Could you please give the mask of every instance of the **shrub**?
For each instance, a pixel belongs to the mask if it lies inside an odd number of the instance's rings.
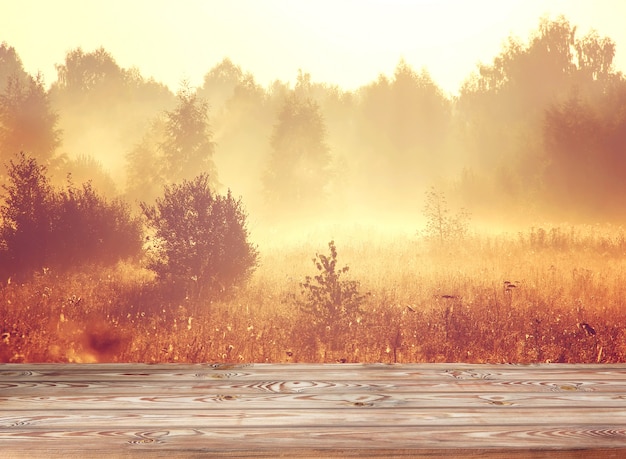
[[[0,254],[0,269],[3,277],[27,278],[37,271],[50,268],[63,270],[87,263],[98,264],[112,264],[121,259],[137,255],[141,249],[141,231],[140,220],[132,218],[127,206],[121,201],[110,202],[101,196],[87,183],[77,188],[70,184],[65,191],[57,191],[50,185],[45,166],[38,165],[34,158],[21,153],[16,161],[11,160],[8,167],[8,183],[3,186],[5,193],[4,203],[0,207],[1,224],[0,231],[2,250]]]
[[[363,312],[361,308],[366,296],[359,292],[360,282],[353,280],[345,280],[341,278],[349,271],[349,266],[337,269],[337,250],[333,240],[328,243],[331,255],[316,254],[313,262],[319,274],[313,277],[306,276],[305,281],[300,284],[303,299],[300,304],[300,308],[305,314],[310,315],[313,325],[328,332],[335,337],[345,331]]]
[[[121,259],[130,258],[139,254],[142,248],[142,231],[140,219],[132,216],[128,204],[118,199],[109,201],[94,190],[89,181],[80,187],[75,187],[70,183],[65,190],[58,193],[56,206],[59,217],[55,229],[55,247],[57,264],[68,267],[87,262],[102,264],[112,264]]]
[[[163,197],[157,199],[155,206],[141,205],[144,214],[154,233],[152,249],[154,255],[150,263],[150,268],[156,272],[161,281],[167,281],[184,288],[187,294],[191,293],[197,296],[206,291],[215,294],[225,292],[231,287],[245,281],[257,266],[258,260],[258,251],[248,240],[248,232],[246,226],[246,215],[242,207],[241,200],[234,199],[230,191],[224,196],[215,194],[210,190],[208,174],[201,174],[191,181],[184,180],[180,185],[166,186]]]
[[[465,209],[461,209],[456,215],[451,215],[444,192],[431,188],[426,194],[426,200],[423,213],[426,219],[426,226],[425,233],[426,237],[432,240],[438,241],[441,246],[455,240],[461,240],[465,238],[467,234],[470,220],[470,215]]]

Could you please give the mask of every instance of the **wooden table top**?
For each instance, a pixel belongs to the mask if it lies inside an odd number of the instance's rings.
[[[293,364],[211,365],[67,364],[0,364],[0,457],[201,457],[214,456],[243,457],[497,457],[626,457],[626,365],[531,365],[416,364],[412,365],[358,364],[315,365]]]

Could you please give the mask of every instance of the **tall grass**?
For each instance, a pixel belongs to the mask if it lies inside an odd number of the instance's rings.
[[[325,249],[329,234],[313,234],[303,243],[261,250],[261,265],[247,286],[222,299],[172,299],[157,285],[151,272],[125,263],[109,269],[87,269],[62,277],[46,271],[25,284],[10,283],[0,290],[0,362],[459,362],[626,362],[626,243],[622,230],[614,228],[533,228],[517,234],[472,235],[460,243],[434,246],[411,234],[382,235],[371,230],[342,232],[333,229],[340,265],[350,265],[349,277],[359,281],[363,292],[369,292],[360,314],[348,323],[341,346],[330,345],[329,336],[310,326],[310,319],[298,306],[299,284],[315,271],[310,259]]]

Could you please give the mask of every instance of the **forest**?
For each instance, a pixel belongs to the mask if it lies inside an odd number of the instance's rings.
[[[143,76],[137,68],[121,68],[105,49],[68,51],[49,87],[41,76],[25,73],[18,51],[5,42],[0,47],[0,362],[626,362],[626,236],[622,228],[626,215],[626,77],[613,67],[616,43],[594,31],[582,37],[566,18],[542,18],[526,41],[509,37],[491,63],[478,63],[454,97],[441,90],[426,68],[414,69],[401,59],[392,73],[350,92],[298,69],[295,85],[279,81],[262,88],[251,74],[227,58],[208,69],[201,87],[182,80],[176,91]]]

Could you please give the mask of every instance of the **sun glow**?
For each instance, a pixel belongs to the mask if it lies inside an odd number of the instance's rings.
[[[311,73],[314,80],[336,84],[346,89],[355,89],[376,79],[380,73],[391,74],[400,58],[416,69],[426,68],[445,91],[454,94],[479,61],[487,62],[499,52],[503,40],[511,34],[526,38],[543,14],[553,18],[562,13],[584,33],[593,27],[618,42],[618,53],[615,60],[617,69],[626,69],[626,59],[622,50],[626,43],[626,33],[621,20],[626,14],[626,4],[618,0],[590,2],[557,0],[548,2],[536,0],[514,1],[481,0],[473,1],[391,0],[294,2],[285,0],[214,2],[190,0],[181,5],[166,1],[133,1],[82,2],[71,0],[49,2],[27,1],[4,4],[0,21],[1,39],[17,49],[28,72],[41,71],[49,84],[57,77],[54,65],[60,63],[68,50],[79,47],[89,51],[102,46],[113,55],[122,67],[138,67],[144,76],[151,76],[175,90],[183,78],[199,86],[205,73],[225,56],[252,73],[264,87],[275,80],[295,81],[298,69]]]

